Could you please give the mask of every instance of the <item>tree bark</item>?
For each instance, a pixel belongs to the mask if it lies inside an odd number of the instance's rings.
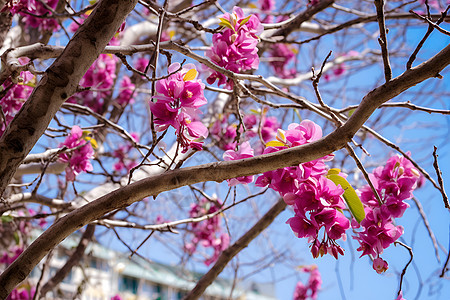
[[[71,39],[63,52],[47,70],[29,98],[3,134],[0,140],[0,196],[2,195],[19,165],[37,142],[60,107],[71,95],[75,93],[79,82],[84,74],[103,50],[131,10],[136,6],[137,0],[101,0],[92,13]]]

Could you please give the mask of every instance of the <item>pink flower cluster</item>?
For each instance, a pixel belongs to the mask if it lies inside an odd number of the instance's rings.
[[[374,257],[373,266],[377,273],[381,273],[387,270],[388,266],[387,262],[380,258],[383,251],[398,239],[403,233],[403,227],[394,225],[394,219],[401,217],[409,205],[403,201],[411,199],[413,190],[420,184],[420,175],[417,170],[407,158],[398,156],[393,156],[387,162],[385,166],[381,166],[375,169],[370,178],[381,198],[382,203],[379,203],[371,189],[368,185],[359,190],[360,198],[364,205],[366,217],[360,224],[362,231],[358,233],[355,238],[361,244],[357,250],[362,252],[361,256],[368,255]],[[359,224],[353,224],[355,228],[359,228]]]
[[[22,18],[22,20],[26,26],[29,26],[43,30],[51,31],[58,30],[60,27],[56,19],[50,17],[52,16],[52,10],[46,9],[49,7],[54,10],[58,4],[58,0],[9,0],[5,7],[9,9],[12,14],[19,14]]]
[[[343,250],[335,241],[339,239],[346,239],[345,231],[351,226],[349,221],[342,212],[346,207],[342,197],[344,190],[325,177],[327,172],[325,162],[331,160],[333,156],[329,155],[294,167],[289,167],[267,172],[258,177],[255,184],[262,187],[268,186],[279,193],[287,204],[293,207],[295,215],[287,221],[296,236],[300,238],[308,236],[313,257],[323,256],[328,253],[337,258],[339,254],[343,255]],[[305,120],[298,124],[290,124],[287,131],[278,130],[277,141],[269,142],[264,154],[309,143],[322,137],[321,127],[309,120]],[[321,242],[318,237],[320,229],[324,229],[324,234]]]
[[[296,285],[293,297],[293,300],[303,300],[310,299],[314,300],[316,299],[322,283],[321,275],[316,265],[309,266],[301,267],[301,271],[306,272],[304,273],[309,273],[309,277],[308,282],[306,286],[300,281]]]
[[[262,142],[265,144],[276,137],[278,128],[280,127],[280,125],[277,118],[273,116],[267,116],[264,112],[261,118],[261,122],[257,115],[252,114],[246,115],[243,119],[247,131],[246,133],[249,138],[256,137],[260,135]]]
[[[125,144],[121,144],[113,153],[113,157],[117,158],[118,160],[119,161],[114,164],[114,170],[119,172],[125,169],[129,171],[129,170],[137,165],[134,159],[130,159],[129,156],[130,151],[133,149],[133,144],[132,146],[131,142],[127,141]],[[139,135],[136,133],[132,133],[130,134],[137,143],[139,140]]]
[[[76,103],[87,106],[96,112],[101,113],[103,110],[104,99],[111,97],[111,91],[115,80],[116,60],[111,54],[101,54],[98,58],[91,66],[80,81],[80,86],[86,88],[90,87],[90,90],[82,91],[77,93],[68,99],[67,101],[71,103]],[[126,87],[130,86],[131,81]]]
[[[117,98],[117,100],[118,104],[124,107],[125,106],[129,104],[133,104],[134,103],[134,99],[132,97],[134,92],[135,86],[132,82],[130,78],[127,76],[123,76],[120,85],[120,92]]]
[[[32,300],[34,296],[35,292],[35,287],[30,287],[26,288],[18,288],[14,289],[11,293],[6,299],[7,300]]]
[[[250,142],[243,142],[239,147],[238,151],[230,150],[228,150],[224,153],[223,158],[226,161],[236,160],[240,159],[249,158],[254,156],[254,151],[251,147],[249,143]],[[227,180],[229,186],[234,186],[240,184],[247,184],[253,182],[254,176],[243,176],[241,177],[235,178]]]
[[[14,117],[31,94],[33,87],[27,85],[34,77],[30,72],[26,71],[21,73],[21,78],[22,82],[15,84],[8,78],[3,84],[0,89],[0,94],[6,93],[0,100],[0,109],[2,109],[3,113],[0,117],[0,137],[6,129],[7,125],[11,122]],[[6,117],[4,120],[2,116]]]
[[[2,256],[0,258],[0,262],[1,264],[5,264],[7,266],[9,265],[16,260],[19,255],[24,251],[23,247],[15,245],[6,252],[4,252]]]
[[[185,153],[189,148],[198,150],[202,150],[202,143],[199,139],[208,137],[208,129],[204,126],[202,122],[198,121],[200,112],[198,108],[204,105],[207,101],[204,96],[204,85],[200,79],[197,79],[197,72],[194,64],[187,64],[182,69],[180,63],[174,63],[167,68],[170,75],[168,78],[160,80],[156,83],[156,90],[157,94],[153,97],[158,101],[154,102],[150,102],[150,109],[154,117],[154,122],[158,131],[162,131],[171,126],[175,128],[177,139]]]
[[[257,36],[264,30],[259,20],[255,15],[245,16],[241,8],[235,6],[232,14],[227,13],[221,17],[221,24],[225,27],[223,31],[213,35],[213,47],[204,54],[211,59],[211,61],[217,65],[233,72],[238,73],[248,70],[257,69],[259,65],[259,61],[257,45],[259,40]],[[231,88],[233,84],[232,80],[227,80],[226,76],[216,71],[214,71],[207,79],[207,83],[212,84],[218,79],[218,85],[226,84],[226,88]]]
[[[256,14],[256,15],[261,22],[264,23],[272,23],[274,19],[273,13],[272,13],[275,8],[275,1],[273,0],[259,0],[258,2],[262,13],[266,15],[263,18],[260,14]]]
[[[272,116],[268,117],[263,114],[261,123],[257,115],[249,114],[244,116],[243,120],[246,130],[244,135],[242,129],[238,130],[241,134],[241,140],[245,141],[258,136],[260,131],[262,141],[266,143],[276,137],[276,130],[280,127],[277,118]],[[218,147],[223,150],[232,150],[236,149],[237,143],[236,139],[237,135],[237,124],[229,124],[230,122],[228,116],[216,120],[210,131],[211,136],[217,143]],[[261,153],[263,149],[256,148],[255,153]]]
[[[189,224],[189,229],[194,235],[193,239],[185,245],[185,251],[190,254],[193,254],[196,250],[199,244],[205,248],[212,248],[214,252],[212,256],[204,260],[205,265],[209,266],[210,264],[215,262],[219,256],[221,252],[225,250],[229,246],[230,238],[227,233],[221,233],[220,216],[216,215],[212,217],[200,222]],[[192,205],[189,214],[191,218],[195,218],[203,216],[207,214],[212,214],[216,212],[220,209],[221,205],[219,201],[215,202],[211,202],[205,198],[203,198],[197,203]]]
[[[270,51],[270,58],[271,56],[270,64],[274,69],[277,75],[281,78],[293,78],[297,72],[294,68],[286,69],[287,65],[293,60],[295,59],[295,53],[293,47],[289,45],[281,43],[278,43],[271,46]]]
[[[66,172],[66,181],[74,181],[77,175],[82,172],[92,171],[93,167],[90,161],[94,156],[94,152],[91,143],[83,137],[83,133],[80,127],[75,125],[72,128],[71,132],[64,142],[60,144],[60,147],[65,146],[69,149],[75,148],[75,150],[68,152],[61,153],[59,156],[59,161],[66,163],[69,163],[65,170]]]

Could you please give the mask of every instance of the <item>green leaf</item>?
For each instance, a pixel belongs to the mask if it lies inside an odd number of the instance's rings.
[[[328,175],[337,175],[339,174],[341,170],[337,168],[333,168],[329,170],[327,174]]]
[[[14,218],[10,215],[2,215],[1,218],[2,223],[4,223],[11,222],[13,219]]]
[[[220,21],[219,26],[222,26],[227,27],[233,30],[234,32],[234,29],[230,21],[224,18],[219,18],[221,22]]]
[[[249,16],[245,18],[240,21],[240,26],[242,26],[248,22],[252,15],[249,15]]]
[[[341,185],[344,190],[343,196],[352,214],[359,224],[365,217],[365,213],[364,210],[363,205],[356,192],[346,179],[336,174],[330,174],[325,176],[332,181],[337,185]]]
[[[14,232],[13,236],[17,246],[18,245],[20,244],[20,238],[17,232]]]

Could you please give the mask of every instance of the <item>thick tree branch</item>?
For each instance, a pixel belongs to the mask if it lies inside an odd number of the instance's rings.
[[[208,181],[215,181],[220,182],[226,179],[262,173],[267,171],[289,166],[296,165],[322,157],[344,147],[368,119],[378,106],[400,94],[409,88],[431,77],[436,77],[450,62],[450,44],[429,60],[416,67],[410,69],[401,75],[368,93],[363,99],[360,105],[347,122],[325,137],[312,143],[272,153],[241,160],[212,163],[170,171],[138,181],[114,191],[72,212],[58,220],[22,253],[3,273],[0,277],[0,298],[5,298],[18,283],[25,279],[37,263],[53,248],[74,231],[116,209],[120,209],[149,196],[156,196],[162,192],[188,185]]]
[[[137,0],[103,0],[96,7],[90,16],[74,35],[63,52],[47,70],[30,97],[10,124],[0,139],[0,185],[0,195],[2,195],[6,187],[13,176],[17,168],[30,151],[41,136],[63,102],[75,92],[79,82],[82,77],[108,43],[128,14],[136,6]]]

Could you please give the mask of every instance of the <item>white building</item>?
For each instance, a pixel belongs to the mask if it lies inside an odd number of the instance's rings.
[[[129,259],[127,255],[104,247],[95,243],[91,243],[86,250],[87,255],[78,267],[73,267],[70,273],[56,289],[46,294],[45,299],[60,299],[107,300],[118,294],[123,300],[175,300],[182,299],[186,292],[192,289],[202,274],[191,273],[179,267],[150,262],[136,255]],[[219,278],[210,285],[201,299],[208,300],[236,299],[243,300],[274,300],[274,287],[270,284],[262,284],[251,283],[248,289],[238,286],[233,289],[232,297],[230,297],[232,281]],[[56,251],[51,261],[49,271],[43,283],[54,275],[58,269],[64,265],[67,259],[67,249],[74,249],[77,244],[74,238],[68,237]],[[36,283],[40,275],[39,271],[33,271],[30,279]]]

